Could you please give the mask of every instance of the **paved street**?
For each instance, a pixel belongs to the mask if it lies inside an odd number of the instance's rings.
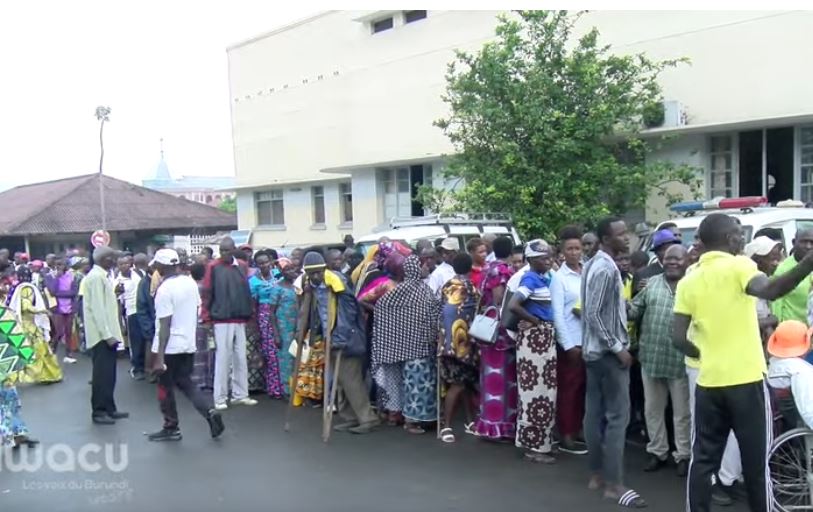
[[[127,362],[119,361],[118,406],[133,416],[113,427],[91,425],[89,415],[89,363],[84,357],[78,365],[67,367],[65,382],[54,386],[22,389],[23,414],[34,434],[43,442],[40,452],[53,452],[56,463],[65,463],[65,450],[53,446],[63,442],[77,452],[87,443],[125,445],[126,460],[116,447],[112,463],[127,462],[123,470],[57,472],[43,468],[33,473],[10,471],[5,463],[0,472],[0,511],[45,510],[51,512],[81,510],[141,511],[150,509],[179,511],[242,510],[298,511],[303,510],[359,511],[372,510],[409,511],[504,511],[619,510],[587,490],[585,458],[563,455],[555,466],[537,466],[521,461],[519,451],[509,446],[491,444],[468,437],[454,445],[443,445],[431,435],[409,436],[400,429],[388,428],[364,437],[336,433],[328,446],[319,441],[319,411],[296,409],[291,433],[282,432],[284,405],[261,397],[258,407],[228,410],[226,416],[227,430],[221,440],[210,440],[207,426],[183,397],[179,399],[183,442],[156,444],[148,443],[141,433],[160,428],[160,417],[153,387],[145,382],[133,382],[126,374]],[[638,453],[628,456],[629,483],[650,501],[650,510],[665,512],[684,510],[684,482],[668,470],[653,476],[639,471],[644,458]],[[104,462],[104,456],[90,455],[89,460]]]

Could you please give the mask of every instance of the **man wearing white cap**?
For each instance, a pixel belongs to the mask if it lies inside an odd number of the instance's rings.
[[[745,246],[744,251],[745,255],[753,260],[757,265],[758,269],[769,277],[774,274],[782,258],[782,243],[765,236],[760,236],[755,238]],[[763,341],[766,342],[779,322],[776,316],[772,313],[769,301],[761,298],[757,298],[757,312],[760,329]]]
[[[442,257],[443,261],[432,273],[429,278],[428,284],[434,293],[439,294],[443,286],[456,275],[451,263],[460,251],[460,245],[459,240],[455,237],[447,237],[441,244],[437,250]]]
[[[197,284],[191,277],[179,273],[180,256],[173,249],[161,249],[156,253],[152,263],[162,277],[162,281],[156,292],[155,301],[156,335],[152,343],[153,361],[152,372],[158,376],[158,393],[160,408],[164,418],[162,430],[148,435],[149,441],[176,441],[182,439],[174,393],[175,386],[192,402],[195,408],[208,422],[212,438],[217,438],[224,430],[222,418],[215,409],[211,395],[205,394],[193,383],[191,377],[194,365],[194,355],[196,351],[196,335],[198,323],[198,309],[201,303]]]

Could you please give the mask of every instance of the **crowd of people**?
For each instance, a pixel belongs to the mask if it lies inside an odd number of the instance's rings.
[[[210,249],[190,259],[182,252],[162,248],[151,258],[100,247],[93,252],[93,267],[84,257],[50,255],[41,263],[0,249],[3,298],[37,351],[32,363],[5,379],[0,405],[0,434],[5,443],[34,445],[20,416],[16,384],[59,382],[63,376],[55,354],[64,346],[63,364],[73,364],[80,350],[92,356],[92,421],[110,425],[129,416],[114,403],[117,356],[129,352],[132,379],[156,383],[163,427],[147,437],[152,441],[181,440],[174,390],[187,395],[217,438],[224,431],[223,410],[258,404],[251,392],[325,410],[328,429],[367,435],[385,424],[417,436],[433,430],[442,443],[457,443],[461,434],[517,446],[529,462],[552,464],[563,454],[586,456],[590,488],[628,508],[646,507],[644,497],[624,484],[624,453],[628,438],[644,434],[648,459],[642,471],[657,471],[673,463],[678,476],[688,477],[688,506],[691,511],[708,511],[711,503],[730,504],[736,482],[744,482],[751,511],[770,511],[770,482],[765,473],[776,396],[792,399],[800,422],[813,423],[809,400],[813,369],[803,358],[809,351],[813,304],[810,275],[813,270],[813,230],[799,230],[790,249],[783,246],[781,233],[765,229],[744,246],[742,229],[734,217],[714,213],[704,218],[693,241],[683,241],[677,227],[666,223],[652,237],[653,258],[640,251],[631,253],[626,223],[616,216],[602,219],[591,233],[571,225],[560,230],[555,244],[537,238],[517,247],[511,238],[492,235],[466,240],[465,251],[457,237],[408,244],[383,238],[363,254],[348,243],[348,251],[292,251],[285,257],[273,249],[253,250],[224,238],[216,258]],[[342,419],[331,424],[334,410]]]

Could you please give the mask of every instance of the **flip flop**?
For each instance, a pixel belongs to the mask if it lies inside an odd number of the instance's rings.
[[[621,496],[618,501],[618,505],[628,508],[646,508],[648,505],[646,501],[634,490],[630,489]]]
[[[454,434],[452,428],[445,428],[440,431],[440,437],[443,443],[454,443],[456,439]]]

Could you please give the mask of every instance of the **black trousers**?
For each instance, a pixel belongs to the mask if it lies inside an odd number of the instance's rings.
[[[176,387],[190,400],[197,411],[206,419],[213,406],[213,398],[211,393],[204,393],[194,384],[191,378],[194,366],[194,354],[165,354],[164,361],[167,369],[158,379],[157,391],[160,408],[164,418],[163,428],[173,430],[178,428],[179,421],[174,390]]]
[[[127,317],[127,323],[128,337],[130,345],[130,350],[131,364],[134,371],[140,372],[144,372],[145,366],[145,353],[147,341],[144,337],[140,325],[138,315],[134,314]]]
[[[114,399],[114,393],[116,381],[117,351],[115,346],[110,346],[105,341],[100,341],[90,350],[92,361],[92,385],[91,402],[93,415],[96,416],[115,413],[117,410]]]
[[[697,386],[695,395],[696,407],[693,430],[692,458],[689,475],[688,499],[690,512],[708,512],[710,508],[712,485],[712,476],[720,466],[729,431],[733,430],[740,448],[743,472],[751,512],[769,512],[771,496],[770,481],[766,476],[767,457],[772,439],[772,417],[766,384],[762,381],[742,385],[712,388]]]

